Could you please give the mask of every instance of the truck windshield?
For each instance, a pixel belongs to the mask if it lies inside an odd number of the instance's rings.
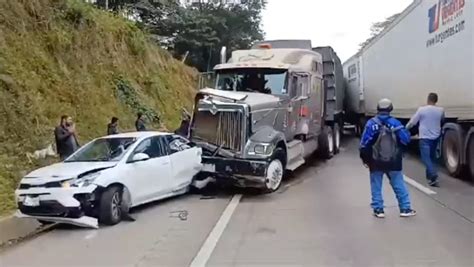
[[[217,90],[254,92],[277,95],[282,95],[287,94],[287,70],[262,68],[229,69],[218,71],[217,76]]]

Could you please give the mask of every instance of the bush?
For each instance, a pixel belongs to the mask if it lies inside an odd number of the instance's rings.
[[[73,116],[77,124],[79,139],[82,144],[106,133],[106,125],[112,116],[119,117],[122,130],[133,130],[136,111],[142,111],[153,119],[159,117],[164,126],[171,128],[179,126],[181,107],[191,107],[197,80],[196,71],[175,60],[166,52],[149,42],[148,37],[131,22],[110,13],[99,10],[79,0],[0,0],[0,214],[10,211],[15,206],[13,193],[22,174],[48,162],[29,162],[25,153],[45,148],[53,139],[53,130],[61,115],[66,114]]]

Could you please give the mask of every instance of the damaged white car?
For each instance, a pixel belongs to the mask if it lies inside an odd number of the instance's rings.
[[[33,171],[24,177],[15,193],[18,204],[17,216],[35,218],[42,222],[59,222],[97,228],[99,223],[110,225],[117,224],[128,215],[129,208],[150,202],[186,193],[191,185],[194,177],[201,169],[201,149],[181,136],[167,133],[153,132],[141,132],[114,135],[96,139],[87,144],[63,162]]]

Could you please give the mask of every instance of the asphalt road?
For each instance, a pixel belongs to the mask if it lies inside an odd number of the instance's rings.
[[[246,194],[221,193],[213,198],[203,198],[198,195],[190,195],[148,205],[135,211],[136,222],[125,222],[113,227],[103,227],[98,230],[90,230],[71,227],[61,227],[8,249],[0,254],[0,266],[217,266],[426,266],[474,266],[474,187],[466,182],[441,175],[441,188],[425,188],[424,172],[418,159],[412,155],[405,159],[406,174],[417,188],[409,185],[413,206],[419,214],[412,218],[399,218],[396,200],[387,182],[384,190],[387,218],[379,219],[371,217],[368,172],[359,162],[355,139],[345,143],[341,153],[328,162],[314,161],[292,175],[277,193],[262,196]]]

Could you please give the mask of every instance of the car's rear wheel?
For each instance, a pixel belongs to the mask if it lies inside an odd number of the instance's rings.
[[[120,222],[122,218],[122,189],[118,186],[113,186],[106,189],[102,194],[100,199],[99,214],[99,222],[108,225],[114,225]]]

